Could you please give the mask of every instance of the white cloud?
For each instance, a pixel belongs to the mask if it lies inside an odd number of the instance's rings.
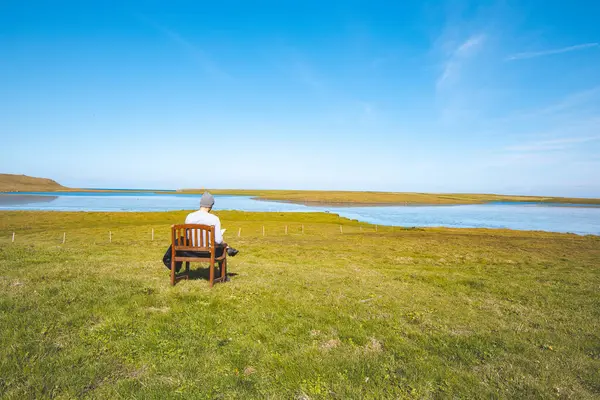
[[[468,54],[471,51],[475,49],[484,42],[485,36],[481,34],[471,36],[468,40],[461,44],[456,51],[455,54],[460,56]]]
[[[513,152],[535,152],[542,151],[563,150],[576,144],[578,144],[600,140],[600,134],[595,136],[577,137],[569,137],[547,140],[526,143],[507,147],[506,150]]]
[[[528,52],[516,53],[508,56],[505,60],[509,61],[534,58],[545,56],[577,51],[591,48],[600,47],[600,44],[595,42],[596,43],[587,43],[581,44],[560,48],[541,51],[533,52]]]
[[[324,90],[325,86],[322,80],[318,76],[313,67],[306,62],[298,59],[293,64],[292,71],[296,76],[300,82],[316,91],[321,92]]]
[[[569,94],[559,102],[540,110],[540,114],[553,114],[562,111],[571,109],[575,107],[579,108],[583,104],[595,99],[600,92],[600,85],[592,88]]]
[[[554,164],[564,158],[559,154],[553,154],[541,152],[511,152],[507,153],[503,153],[491,156],[485,160],[484,160],[482,165],[486,167],[517,167],[515,166],[524,167],[538,167],[542,165],[547,165]]]
[[[471,36],[452,51],[451,51],[446,60],[442,72],[437,81],[436,85],[438,89],[443,86],[457,79],[460,74],[461,67],[467,59],[475,54],[482,46],[486,40],[486,36],[483,34],[477,34]]]
[[[374,112],[374,105],[368,102],[360,102],[361,105],[363,109],[363,114],[367,116],[371,116]]]
[[[138,18],[155,29],[163,34],[184,51],[188,53],[191,58],[202,68],[205,73],[215,78],[227,79],[231,79],[231,76],[226,72],[202,49],[191,41],[185,38],[177,32],[164,26],[145,16],[140,15]]]
[[[596,111],[595,105],[600,101],[600,86],[596,86],[590,88],[569,93],[552,103],[533,109],[515,111],[505,117],[494,120],[494,124],[511,123],[517,121],[530,120],[542,118],[546,120],[549,118],[553,118],[555,124],[558,118],[562,119],[567,126],[580,125],[583,121],[588,126],[591,122],[596,128],[600,117]],[[591,119],[582,120],[588,111],[593,115]]]

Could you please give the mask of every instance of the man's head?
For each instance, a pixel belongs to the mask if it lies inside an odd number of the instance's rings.
[[[200,202],[200,209],[205,209],[209,212],[211,210],[213,206],[215,201],[213,196],[208,192],[205,192],[202,196]]]

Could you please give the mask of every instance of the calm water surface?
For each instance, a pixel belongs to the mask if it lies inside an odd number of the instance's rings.
[[[577,207],[558,205],[542,205],[530,203],[495,203],[476,205],[448,206],[337,207],[318,207],[295,204],[253,200],[247,196],[216,196],[215,210],[229,210],[283,212],[295,212],[328,211],[345,217],[375,224],[411,227],[432,227],[436,226],[482,228],[505,228],[521,230],[538,230],[600,235],[600,207],[581,206]],[[0,210],[108,211],[161,211],[197,209],[201,195],[162,194],[146,193],[132,191],[125,193],[37,193],[0,194]]]

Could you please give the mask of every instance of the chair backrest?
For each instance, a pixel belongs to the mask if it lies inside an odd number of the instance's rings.
[[[171,230],[172,231],[171,238],[173,250],[196,251],[202,251],[214,253],[215,234],[215,230],[214,226],[195,224],[181,224],[179,225],[172,225]]]

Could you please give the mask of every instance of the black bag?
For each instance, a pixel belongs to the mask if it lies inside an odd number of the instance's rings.
[[[163,257],[163,262],[167,269],[171,270],[172,252],[172,245],[170,245],[168,249],[165,253]],[[192,257],[197,256],[204,253],[203,252],[181,251],[176,255],[181,256],[188,256]],[[221,257],[226,248],[219,246],[215,250],[215,257]],[[176,262],[176,272],[179,272],[181,270],[183,262]],[[176,244],[179,242],[176,238]]]
[[[170,270],[171,269],[172,253],[172,245],[170,245],[168,249],[165,253],[163,257],[163,262],[166,267]],[[182,266],[182,262],[176,262],[176,272],[179,272]]]

